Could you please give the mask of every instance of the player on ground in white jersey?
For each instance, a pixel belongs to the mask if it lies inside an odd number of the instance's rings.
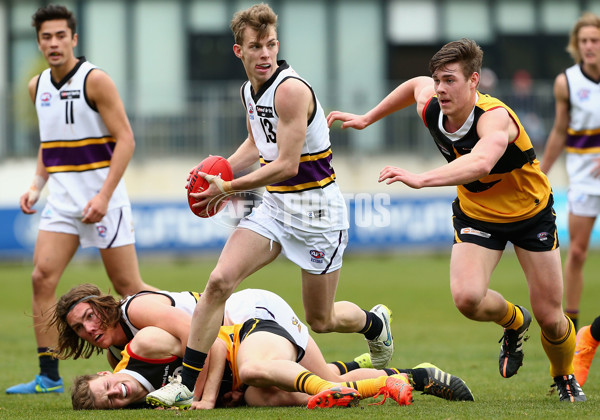
[[[108,75],[86,61],[84,57],[75,57],[74,49],[77,45],[76,20],[72,12],[62,6],[48,5],[37,10],[33,17],[32,25],[36,28],[38,47],[50,67],[29,82],[29,92],[37,111],[41,141],[33,183],[29,189],[20,199],[20,206],[25,215],[37,212],[33,208],[46,182],[49,186],[48,201],[42,212],[34,253],[33,288],[33,317],[40,371],[33,381],[11,387],[5,392],[21,394],[63,392],[63,383],[58,371],[58,362],[48,350],[56,345],[56,331],[44,329],[49,311],[56,301],[55,290],[62,274],[79,246],[98,248],[108,275],[116,291],[123,296],[151,288],[143,282],[139,273],[130,204],[122,177],[134,151],[134,138],[125,110],[115,85]]]

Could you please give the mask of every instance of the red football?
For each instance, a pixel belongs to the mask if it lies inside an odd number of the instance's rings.
[[[214,199],[219,201],[216,209],[209,212],[204,212],[205,208],[192,208],[193,204],[198,202],[188,194],[200,192],[208,188],[209,184],[206,180],[196,173],[201,172],[212,175],[220,175],[224,181],[231,181],[233,177],[232,169],[228,161],[224,158],[220,156],[209,156],[197,165],[192,171],[187,188],[188,203],[193,213],[200,217],[204,218],[213,216],[224,208],[230,198],[229,196],[221,196]]]

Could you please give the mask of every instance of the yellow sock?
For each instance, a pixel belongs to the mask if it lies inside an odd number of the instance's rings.
[[[523,315],[522,311],[515,306],[515,305],[508,301],[507,300],[508,309],[506,314],[501,320],[496,322],[496,323],[504,328],[509,329],[517,329],[523,325]]]
[[[542,344],[546,354],[550,361],[550,373],[552,377],[574,374],[573,359],[576,343],[576,334],[575,329],[571,320],[569,317],[565,316],[568,322],[568,327],[564,336],[554,341],[549,340],[542,332],[541,337]]]
[[[349,382],[342,383],[342,386],[352,388],[356,390],[360,393],[363,398],[371,397],[378,393],[380,388],[385,385],[388,376],[382,376],[377,378],[371,379],[367,379]]]
[[[297,391],[309,394],[310,395],[315,395],[324,390],[334,387],[335,385],[334,383],[327,381],[323,379],[311,372],[307,371],[303,371],[297,376],[295,380],[294,387]]]

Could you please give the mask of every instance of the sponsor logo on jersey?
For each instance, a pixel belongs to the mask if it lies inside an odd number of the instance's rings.
[[[321,251],[315,250],[311,250],[310,252],[311,258],[311,262],[319,263],[323,263],[324,253]]]
[[[78,99],[80,98],[80,90],[66,90],[60,92],[60,98],[61,100]]]
[[[481,231],[473,228],[467,227],[468,228],[463,228],[460,233],[463,234],[479,236],[484,238],[488,238],[492,235],[490,233],[484,232]]]
[[[548,232],[541,232],[537,234],[537,238],[541,241],[546,241],[548,238]]]
[[[99,236],[103,238],[106,237],[107,231],[107,230],[106,226],[100,225],[99,224],[96,228]]]
[[[45,92],[40,95],[41,106],[43,106],[47,107],[51,105],[50,101],[52,97],[51,93],[47,92]]]
[[[259,117],[269,118],[273,118],[274,114],[273,109],[272,107],[262,106],[257,105],[256,110]]]
[[[306,214],[308,218],[319,218],[324,217],[325,213],[326,212],[322,209],[314,211],[308,211]]]
[[[248,105],[248,111],[249,119],[252,120],[254,119],[254,109],[251,102],[249,102]]]
[[[581,101],[585,101],[589,100],[590,96],[590,90],[591,89],[583,88],[577,91],[577,96]]]

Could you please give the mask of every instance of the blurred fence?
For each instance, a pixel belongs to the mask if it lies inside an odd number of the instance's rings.
[[[136,112],[135,106],[126,105],[137,141],[136,160],[166,156],[204,156],[210,153],[227,155],[233,151],[246,136],[244,109],[241,103],[238,83],[209,82],[191,85],[186,93],[186,103],[183,111],[176,114],[154,115],[146,116]],[[539,155],[552,123],[554,115],[552,83],[548,81],[534,81],[530,90],[515,90],[510,81],[500,81],[491,93],[499,98],[515,110],[529,134]],[[373,153],[410,153],[423,158],[432,153],[430,138],[414,109],[397,112],[382,121],[384,140],[378,143],[379,150],[372,150]],[[0,106],[0,122],[5,122],[4,129],[5,135],[0,134],[0,159],[15,157],[34,157],[40,144],[35,116],[24,117],[5,105],[9,101],[4,101]],[[350,141],[351,132],[339,129],[339,124],[331,128],[331,138],[336,154],[358,154],[357,145]],[[317,93],[326,111],[341,108],[336,100]],[[354,103],[350,109],[342,109],[352,112],[364,112],[376,104]],[[398,84],[390,83],[387,92],[381,93],[382,98]],[[134,97],[129,103],[138,103]]]

